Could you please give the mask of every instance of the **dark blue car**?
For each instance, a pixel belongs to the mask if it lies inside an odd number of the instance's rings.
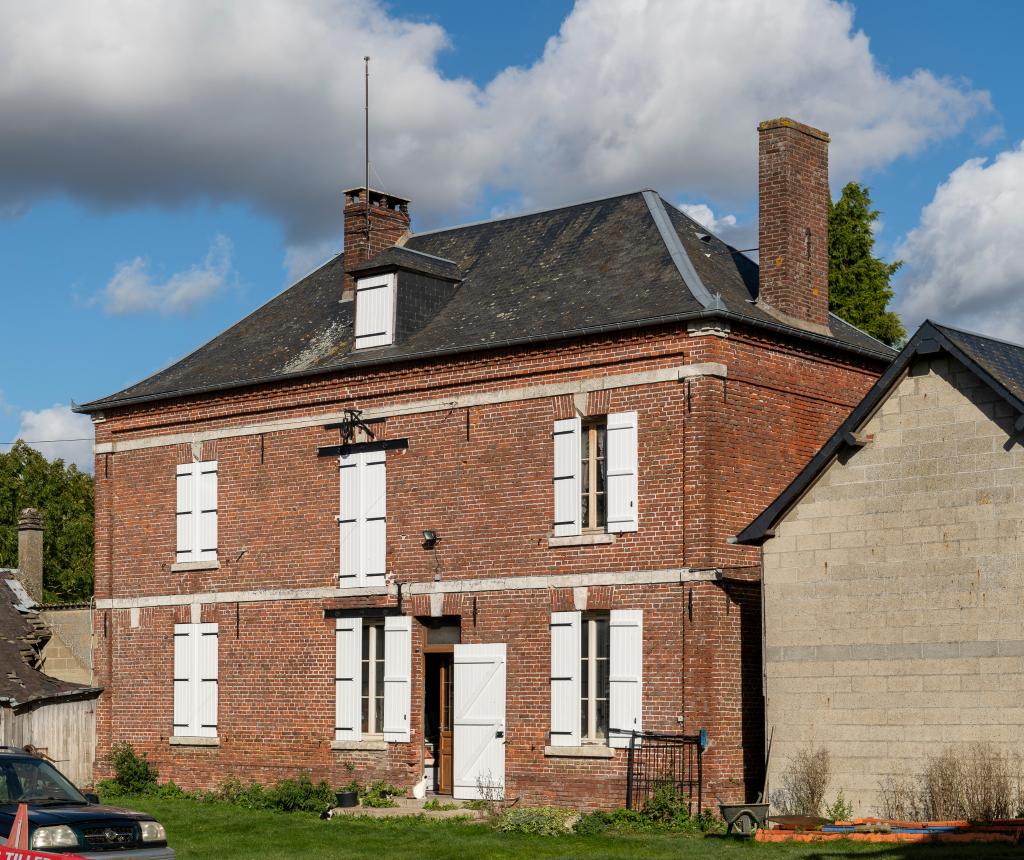
[[[168,846],[164,828],[149,815],[100,804],[97,795],[83,795],[73,784],[48,762],[20,751],[0,747],[0,845],[5,845],[20,803],[26,803],[29,808],[30,848],[44,852],[74,854],[95,860],[174,860],[176,853]]]

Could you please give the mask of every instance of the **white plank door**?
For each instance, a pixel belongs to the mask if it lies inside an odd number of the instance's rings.
[[[453,796],[457,799],[504,799],[505,765],[506,649],[505,643],[489,644],[458,644],[454,646],[453,769]]]

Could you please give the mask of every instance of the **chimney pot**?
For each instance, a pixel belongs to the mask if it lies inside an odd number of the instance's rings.
[[[18,576],[28,594],[37,602],[41,603],[43,598],[43,524],[41,512],[33,508],[28,508],[21,511],[18,521]]]
[[[830,197],[828,178],[828,133],[784,117],[759,123],[759,234],[760,274],[758,305],[784,322],[809,330],[828,333],[828,208]]]

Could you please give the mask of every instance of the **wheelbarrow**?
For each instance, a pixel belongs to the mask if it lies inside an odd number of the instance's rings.
[[[742,837],[751,837],[757,829],[765,826],[765,819],[768,814],[770,803],[755,803],[733,804],[719,802],[720,813],[727,826],[727,835],[731,835],[734,831]]]

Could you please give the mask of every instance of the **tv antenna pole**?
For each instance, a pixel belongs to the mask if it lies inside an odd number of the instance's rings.
[[[370,211],[369,160],[369,66],[370,56],[364,56],[364,156],[364,168],[365,212],[366,254],[370,256]]]

